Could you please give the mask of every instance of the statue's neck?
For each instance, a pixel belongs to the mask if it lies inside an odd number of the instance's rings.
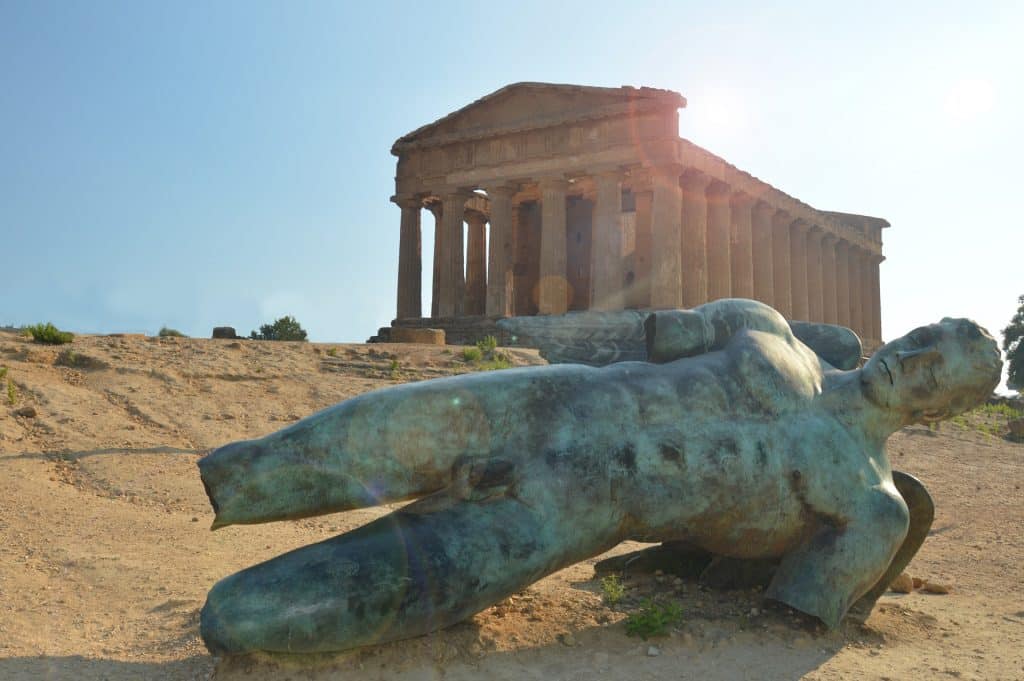
[[[829,411],[852,432],[862,433],[867,445],[877,451],[881,451],[888,437],[905,425],[902,415],[895,411],[881,408],[865,396],[861,383],[861,370],[857,369],[830,375],[819,398],[823,407]]]

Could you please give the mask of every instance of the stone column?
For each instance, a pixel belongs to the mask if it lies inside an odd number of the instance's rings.
[[[567,311],[568,297],[568,283],[566,277],[567,239],[566,226],[566,191],[569,183],[561,178],[541,180],[540,184],[541,194],[541,232],[539,294],[538,304],[539,314],[561,314]]]
[[[483,315],[485,311],[486,293],[486,215],[476,211],[471,211],[466,214],[468,241],[467,246],[465,314],[473,316]]]
[[[511,255],[512,251],[512,196],[515,191],[511,187],[499,185],[486,188],[490,206],[490,234],[486,297],[486,315],[490,317],[505,317],[511,315],[512,283]]]
[[[635,239],[634,268],[635,278],[632,288],[632,298],[626,302],[629,308],[638,309],[648,308],[651,304],[652,258],[652,215],[653,191],[639,191],[634,193],[635,211]],[[678,228],[676,234],[678,239]]]
[[[813,322],[823,322],[823,310],[822,261],[821,244],[824,233],[819,227],[813,225],[807,235],[806,247],[807,251],[807,283],[808,305],[808,319]]]
[[[707,220],[708,224],[707,243],[708,265],[708,301],[732,297],[731,282],[731,188],[724,183],[714,182],[707,189]]]
[[[872,301],[872,310],[873,338],[881,343],[883,339],[881,325],[880,302],[880,264],[886,259],[880,254],[872,254],[871,259],[870,274]]]
[[[731,297],[754,299],[753,255],[752,234],[752,213],[754,202],[753,198],[743,192],[734,192],[731,198],[731,218],[730,241],[732,283],[731,281]]]
[[[773,230],[773,218],[778,210],[764,202],[760,201],[755,204],[752,213],[752,258],[753,280],[753,297],[766,304],[774,306]]]
[[[671,309],[683,307],[682,294],[683,287],[681,249],[682,225],[681,221],[682,197],[679,182],[681,167],[673,165],[652,169],[652,189],[651,272],[651,287],[650,306],[655,309]]]
[[[822,288],[823,310],[822,318],[825,324],[838,324],[837,309],[837,289],[836,254],[837,239],[833,234],[827,233],[822,236],[821,245]]]
[[[851,308],[849,290],[850,286],[849,269],[849,243],[843,239],[838,239],[835,249],[836,275],[836,324],[852,329],[850,312]]]
[[[863,309],[863,281],[860,253],[860,249],[851,245],[847,251],[848,273],[849,281],[850,315],[850,327],[864,340]]]
[[[711,177],[695,172],[690,172],[681,177],[682,196],[681,262],[682,266],[682,305],[686,308],[692,308],[708,301],[707,226],[707,207],[706,190],[711,181]]]
[[[442,208],[440,203],[432,203],[428,207],[434,218],[434,232],[432,286],[431,311],[431,317],[435,318],[439,316],[438,312],[440,293],[440,281],[442,268],[443,238],[443,229]]]
[[[622,261],[622,236],[620,223],[621,211],[621,174],[617,171],[601,173],[595,176],[596,192],[596,199],[593,211],[591,263],[591,309],[600,310],[620,310],[624,308],[624,277]]]
[[[439,317],[453,317],[462,316],[464,312],[465,277],[463,259],[463,225],[466,196],[460,193],[452,193],[443,197],[442,208],[442,219],[443,249],[442,253],[438,313]]]
[[[774,215],[772,221],[773,291],[773,307],[787,319],[793,319],[791,284],[790,247],[790,227],[794,221],[786,212],[779,210]]]
[[[421,254],[422,248],[420,219],[421,199],[408,197],[395,200],[401,210],[397,303],[396,317],[400,319],[409,318],[418,318],[422,316],[422,306],[421,285],[422,269]]]
[[[792,320],[809,321],[808,307],[807,248],[807,235],[809,224],[801,220],[792,222],[790,234],[790,251],[792,304]]]

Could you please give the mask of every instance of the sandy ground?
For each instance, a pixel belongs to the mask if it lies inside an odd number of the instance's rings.
[[[35,345],[13,333],[0,332],[0,366],[7,366],[17,394],[13,407],[0,387],[0,679],[499,679],[1024,679],[1024,447],[972,427],[947,424],[937,433],[917,426],[898,433],[889,441],[893,465],[921,477],[937,500],[937,517],[931,535],[908,572],[952,587],[950,595],[888,593],[865,626],[847,624],[833,633],[802,628],[784,611],[762,612],[759,592],[714,592],[668,578],[627,579],[627,597],[612,608],[603,603],[591,560],[561,571],[463,624],[424,638],[314,659],[258,656],[221,660],[209,657],[198,637],[198,612],[212,583],[250,564],[355,527],[388,510],[372,509],[300,521],[208,531],[212,516],[194,465],[205,452],[228,441],[265,434],[337,401],[377,387],[465,370],[459,354],[428,346],[303,344],[85,336],[62,348]],[[685,617],[667,636],[646,641],[626,636],[623,620],[648,594],[681,604]],[[516,350],[515,364],[541,363],[534,353]],[[13,414],[32,406],[35,417]]]

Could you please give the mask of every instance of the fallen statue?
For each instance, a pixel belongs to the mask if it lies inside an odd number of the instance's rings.
[[[948,318],[886,344],[859,370],[860,342],[849,330],[834,326],[789,323],[773,309],[751,300],[719,300],[691,310],[577,314],[504,320],[507,332],[533,339],[554,361],[608,364],[600,368],[573,363],[472,374],[389,387],[350,399],[258,440],[228,444],[198,462],[216,516],[213,527],[291,519],[411,499],[419,500],[351,532],[298,549],[225,578],[213,586],[201,615],[201,635],[212,653],[335,651],[416,636],[456,623],[568,565],[597,555],[626,540],[684,545],[732,559],[773,559],[777,562],[765,595],[835,627],[851,609],[864,614],[917,551],[931,521],[930,498],[911,476],[893,476],[884,446],[888,435],[908,424],[948,418],[983,402],[1000,379],[1001,361],[995,340],[973,321]]]

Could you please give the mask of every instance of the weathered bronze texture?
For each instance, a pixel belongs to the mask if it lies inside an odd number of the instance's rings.
[[[982,402],[998,381],[1001,362],[995,341],[973,321],[945,319],[883,346],[861,369],[840,370],[855,364],[861,352],[847,330],[794,330],[775,310],[754,301],[728,299],[684,311],[599,313],[507,321],[510,331],[552,336],[581,353],[614,343],[634,353],[639,339],[655,361],[621,361],[602,367],[567,364],[474,374],[396,386],[351,399],[259,440],[229,444],[200,461],[201,476],[217,514],[214,527],[302,517],[414,498],[419,500],[364,527],[241,571],[215,584],[200,617],[203,639],[212,652],[332,651],[416,636],[459,621],[553,572],[627,540],[683,542],[719,557],[778,561],[765,595],[835,626],[859,599],[871,597],[890,572],[908,561],[924,537],[892,475],[883,444],[890,434],[906,424],[948,417]],[[576,326],[578,342],[566,341],[565,329]],[[612,351],[605,362],[626,356]]]

